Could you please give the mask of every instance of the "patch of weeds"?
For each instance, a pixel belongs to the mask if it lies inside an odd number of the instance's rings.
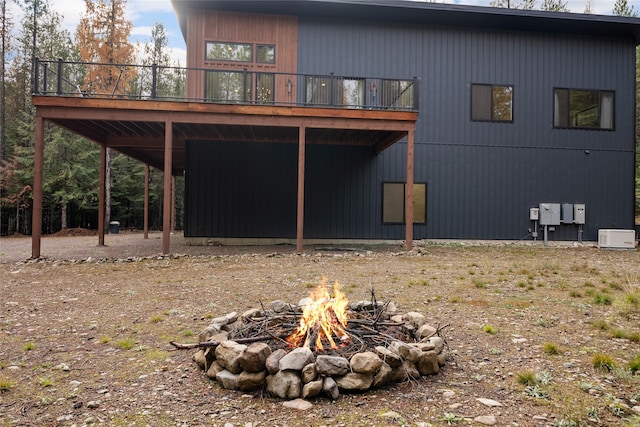
[[[158,323],[163,321],[164,319],[165,318],[161,315],[155,315],[151,317],[150,320],[151,323]]]
[[[592,419],[599,423],[600,419],[599,414],[599,409],[596,407],[589,407],[585,408],[585,415],[590,419]]]
[[[460,423],[465,419],[452,413],[444,413],[442,417],[442,421],[444,422],[448,425],[452,425]]]
[[[416,284],[415,280],[411,279],[410,279],[407,285],[407,287],[411,287],[415,285]]]
[[[519,383],[526,386],[532,386],[536,384],[537,382],[536,377],[534,372],[530,371],[526,371],[518,373],[516,377],[518,382]]]
[[[596,320],[592,322],[592,326],[594,326],[594,328],[604,331],[608,330],[610,327],[610,326],[606,321],[602,320]]]
[[[479,278],[474,278],[473,277],[472,282],[476,288],[480,289],[484,289],[486,288],[486,284]]]
[[[489,350],[489,354],[499,356],[503,353],[502,352],[500,349],[492,348]]]
[[[550,342],[546,342],[543,346],[543,350],[545,354],[550,355],[560,355],[562,352],[559,347],[555,344]]]
[[[627,337],[627,333],[623,330],[619,329],[615,329],[612,333],[611,335],[613,338],[622,339],[626,339]]]
[[[51,379],[42,377],[40,378],[38,378],[38,383],[43,387],[49,387],[53,385],[53,381]]]
[[[23,344],[22,349],[25,351],[30,351],[35,349],[36,347],[35,343],[31,342],[30,342]]]
[[[545,328],[549,326],[547,322],[544,318],[538,318],[540,319],[536,320],[535,325],[539,327],[545,327]]]
[[[596,286],[590,281],[586,281],[584,284],[584,286],[589,288],[593,288]]]
[[[175,316],[180,314],[180,311],[177,309],[171,309],[164,312],[164,314],[168,316]]]
[[[127,295],[127,296],[131,297],[136,295],[138,293],[134,290],[132,290],[130,289],[125,292]]]
[[[596,353],[592,359],[592,364],[595,369],[609,371],[613,370],[617,365],[613,360],[611,356],[607,354],[600,353]]]
[[[429,285],[429,281],[426,279],[422,279],[420,282],[421,285],[423,286],[427,286]]]
[[[623,381],[629,381],[634,377],[634,373],[630,370],[625,368],[626,367],[614,367],[611,371],[612,375],[618,380]]]
[[[186,337],[190,337],[194,335],[194,332],[191,330],[186,330],[183,332],[183,336]]]
[[[464,302],[464,298],[460,296],[454,295],[448,300],[452,303],[462,303]]]
[[[635,357],[628,362],[628,368],[632,371],[630,372],[636,373],[640,371],[640,353],[639,353],[635,355]]]
[[[525,288],[526,287],[526,283],[522,281],[518,281],[516,285],[517,286],[521,288]]]
[[[581,298],[582,296],[582,295],[579,291],[573,290],[569,292],[569,296],[573,298]]]
[[[582,425],[582,423],[571,418],[564,418],[560,420],[559,420],[554,423],[554,427],[578,427]]]
[[[539,385],[540,384],[538,384],[531,386],[527,386],[525,389],[525,394],[530,397],[543,399],[547,399],[551,398],[547,390]]]
[[[116,343],[117,347],[124,350],[128,350],[132,349],[135,345],[135,340],[134,340],[130,338],[123,338],[125,339],[118,340]]]
[[[104,336],[100,338],[99,341],[102,344],[106,344],[112,341],[111,337],[107,336]]]
[[[149,347],[145,345],[138,345],[133,348],[134,351],[143,352],[149,350]]]
[[[543,371],[536,373],[535,377],[537,382],[543,385],[549,385],[552,381],[552,376],[550,372],[546,371]]]
[[[144,356],[146,360],[163,360],[167,358],[169,354],[166,350],[152,349],[148,349],[150,350],[147,350]]]
[[[3,379],[0,379],[0,393],[4,392],[8,392],[14,386],[14,382],[13,382],[10,380],[5,378],[1,378]]]
[[[594,304],[601,305],[611,305],[613,301],[610,295],[606,295],[605,293],[600,292],[596,292],[593,296],[592,300]]]
[[[496,333],[495,328],[491,325],[484,325],[482,329],[483,331],[484,332],[490,334],[494,334]]]
[[[442,295],[440,294],[436,294],[434,298],[435,298],[436,301],[441,301],[442,299]]]
[[[617,417],[621,418],[625,416],[626,412],[626,408],[624,404],[622,402],[616,401],[608,405],[607,407],[610,411],[612,413]]]

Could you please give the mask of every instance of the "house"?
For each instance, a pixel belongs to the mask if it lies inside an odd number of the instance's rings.
[[[40,118],[69,128],[168,172],[164,188],[171,188],[170,174],[185,174],[185,237],[194,242],[247,243],[296,242],[298,248],[313,242],[405,240],[410,248],[414,239],[530,239],[543,237],[555,240],[596,240],[600,228],[634,228],[635,118],[635,50],[640,40],[640,19],[389,0],[360,1],[349,0],[258,1],[178,0],[172,1],[187,45],[187,93],[184,102],[82,98],[62,100],[46,91],[33,97]],[[103,120],[109,137],[88,129]],[[163,251],[168,252],[168,221],[165,217]],[[166,196],[164,216],[171,216]]]

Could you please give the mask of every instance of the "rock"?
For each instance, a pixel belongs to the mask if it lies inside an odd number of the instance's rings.
[[[373,381],[373,378],[371,374],[366,374],[351,372],[343,376],[335,378],[337,384],[339,389],[349,391],[362,391],[367,390],[370,388]]]
[[[314,357],[313,353],[310,349],[306,348],[296,348],[290,352],[280,359],[279,366],[280,370],[290,370],[301,371],[308,364],[314,362]]]
[[[438,363],[441,367],[445,365],[449,357],[449,352],[445,350],[443,350],[443,351],[439,353],[437,357],[438,361]]]
[[[350,370],[349,363],[344,357],[335,356],[319,355],[316,359],[315,363],[316,365],[316,369],[319,375],[330,376],[339,376],[347,374]]]
[[[415,329],[419,329],[420,327],[426,323],[426,319],[424,315],[422,313],[416,312],[407,312],[403,317],[404,321],[405,321],[411,324]]]
[[[218,372],[216,376],[216,380],[224,389],[233,390],[238,390],[238,375],[231,372],[225,369],[221,370],[223,371]]]
[[[424,352],[424,351],[428,351],[436,349],[435,348],[435,347],[432,343],[428,342],[428,339],[424,339],[417,343],[412,343],[411,345],[419,349]]]
[[[252,308],[252,309],[247,310],[240,315],[240,319],[243,320],[250,319],[256,317],[260,317],[264,315],[262,311],[261,310],[256,308]]]
[[[239,361],[240,354],[245,350],[247,346],[230,340],[221,342],[216,348],[215,353],[217,362],[223,367],[234,374],[239,374],[242,370]]]
[[[391,351],[385,347],[381,346],[376,346],[374,350],[383,361],[393,368],[398,367],[402,365],[402,358],[396,353]]]
[[[444,340],[442,337],[436,336],[433,336],[429,337],[427,342],[433,345],[435,350],[437,354],[441,353],[444,349]]]
[[[315,300],[309,297],[306,297],[299,300],[298,305],[299,307],[304,308],[305,306],[313,304],[315,301]]]
[[[305,384],[302,389],[302,398],[304,399],[318,396],[321,393],[323,385],[323,379],[318,379],[320,380],[311,381]]]
[[[306,365],[303,369],[301,373],[301,378],[303,382],[305,384],[310,382],[316,380],[316,379],[318,375],[316,368],[316,364],[315,363],[311,363]]]
[[[285,350],[279,349],[270,354],[267,358],[265,362],[265,366],[269,374],[276,374],[279,370],[279,363],[282,358],[287,354]]]
[[[302,399],[297,399],[287,401],[283,403],[283,406],[294,409],[302,410],[302,411],[311,409],[314,405],[312,403]]]
[[[325,377],[323,381],[322,392],[327,396],[333,400],[336,400],[339,396],[339,389],[337,384],[335,380],[331,377]]]
[[[286,311],[290,308],[290,304],[285,302],[285,301],[280,300],[276,300],[269,303],[269,308],[275,312],[276,313],[280,313]]]
[[[425,323],[417,329],[415,335],[416,339],[421,340],[421,339],[428,338],[433,336],[437,333],[437,329],[434,327],[430,325]]]
[[[224,370],[224,368],[216,361],[214,361],[211,365],[206,372],[207,376],[212,379],[216,379],[216,377],[218,373]]]
[[[206,366],[206,360],[204,356],[204,350],[200,349],[199,349],[192,355],[192,359],[198,366],[201,370],[205,370]]]
[[[455,392],[451,390],[445,390],[443,393],[443,397],[447,399],[453,398],[455,396]]]
[[[401,314],[395,314],[397,315],[393,315],[390,319],[391,322],[396,323],[403,323],[404,321],[404,316]]]
[[[366,351],[368,352],[363,352],[354,354],[350,359],[349,363],[353,372],[358,373],[366,374],[370,375],[377,371],[382,365],[382,361],[376,353]]]
[[[483,398],[477,398],[476,400],[485,405],[491,407],[493,407],[504,406],[499,402],[491,399]]]
[[[413,363],[408,361],[404,361],[400,367],[394,368],[391,374],[391,382],[397,383],[402,382],[410,378],[418,379],[420,375]]]
[[[485,425],[489,425],[491,426],[496,424],[496,420],[495,416],[491,415],[485,415],[481,416],[474,417],[474,421],[481,424]]]
[[[389,350],[399,355],[402,359],[407,361],[414,362],[418,361],[422,354],[422,351],[415,347],[405,343],[398,341],[393,341],[389,347]]]
[[[244,371],[255,373],[265,370],[265,363],[267,358],[271,353],[271,349],[266,343],[256,342],[245,348],[239,356],[238,359],[240,366]]]
[[[380,414],[380,417],[387,418],[392,420],[395,422],[400,422],[404,419],[403,418],[400,414],[394,411],[390,411]]]
[[[273,375],[266,376],[267,390],[271,395],[285,399],[294,399],[299,397],[301,392],[301,380],[298,374],[292,371],[284,371],[282,370]]]
[[[428,375],[432,375],[439,372],[439,366],[436,352],[432,350],[428,351],[422,352],[421,356],[415,364],[417,369],[420,374],[424,376]]]
[[[259,372],[254,372],[244,371],[239,374],[237,381],[238,389],[244,391],[251,391],[260,388],[264,385],[267,374],[266,370],[263,370]]]
[[[221,330],[221,326],[223,326],[219,323],[211,323],[210,325],[206,327],[203,331],[201,331],[198,337],[198,342],[206,342],[212,336],[220,332]]]
[[[88,407],[86,408],[93,409],[98,408],[100,404],[98,401],[88,401],[86,405]]]
[[[388,364],[383,362],[379,370],[374,374],[372,386],[376,388],[379,388],[391,382],[392,375],[393,369]]]
[[[640,406],[634,406],[630,409],[635,413],[640,415]]]

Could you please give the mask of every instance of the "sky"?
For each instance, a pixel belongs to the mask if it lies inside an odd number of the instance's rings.
[[[170,0],[128,0],[126,8],[127,18],[132,21],[133,27],[130,41],[144,43],[149,41],[153,26],[158,22],[162,23],[169,41],[168,46],[171,50],[170,55],[174,62],[179,62],[181,66],[186,66],[186,49],[184,40],[174,11]],[[63,27],[73,36],[84,8],[84,0],[50,0],[51,7],[63,17]],[[591,0],[593,14],[610,15],[616,0]],[[438,2],[466,5],[489,6],[492,0],[438,0]],[[567,6],[571,12],[582,13],[588,0],[567,0]],[[628,0],[628,4],[633,7],[640,16],[640,0]],[[13,15],[16,23],[21,21],[20,12],[16,9]],[[538,0],[536,4],[541,4],[543,0]],[[9,1],[8,4],[10,8],[13,2]]]

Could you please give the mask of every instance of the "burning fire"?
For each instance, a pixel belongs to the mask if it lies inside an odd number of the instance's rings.
[[[334,341],[333,336],[338,337],[342,343],[350,339],[345,329],[347,325],[347,310],[348,300],[340,289],[340,284],[336,281],[333,286],[333,298],[327,290],[325,277],[322,282],[310,295],[312,302],[304,306],[300,326],[286,339],[290,346],[297,348],[304,339],[303,347],[310,348],[310,342],[315,339],[315,350],[324,350],[323,341],[328,342],[331,349],[338,349],[338,345]]]

